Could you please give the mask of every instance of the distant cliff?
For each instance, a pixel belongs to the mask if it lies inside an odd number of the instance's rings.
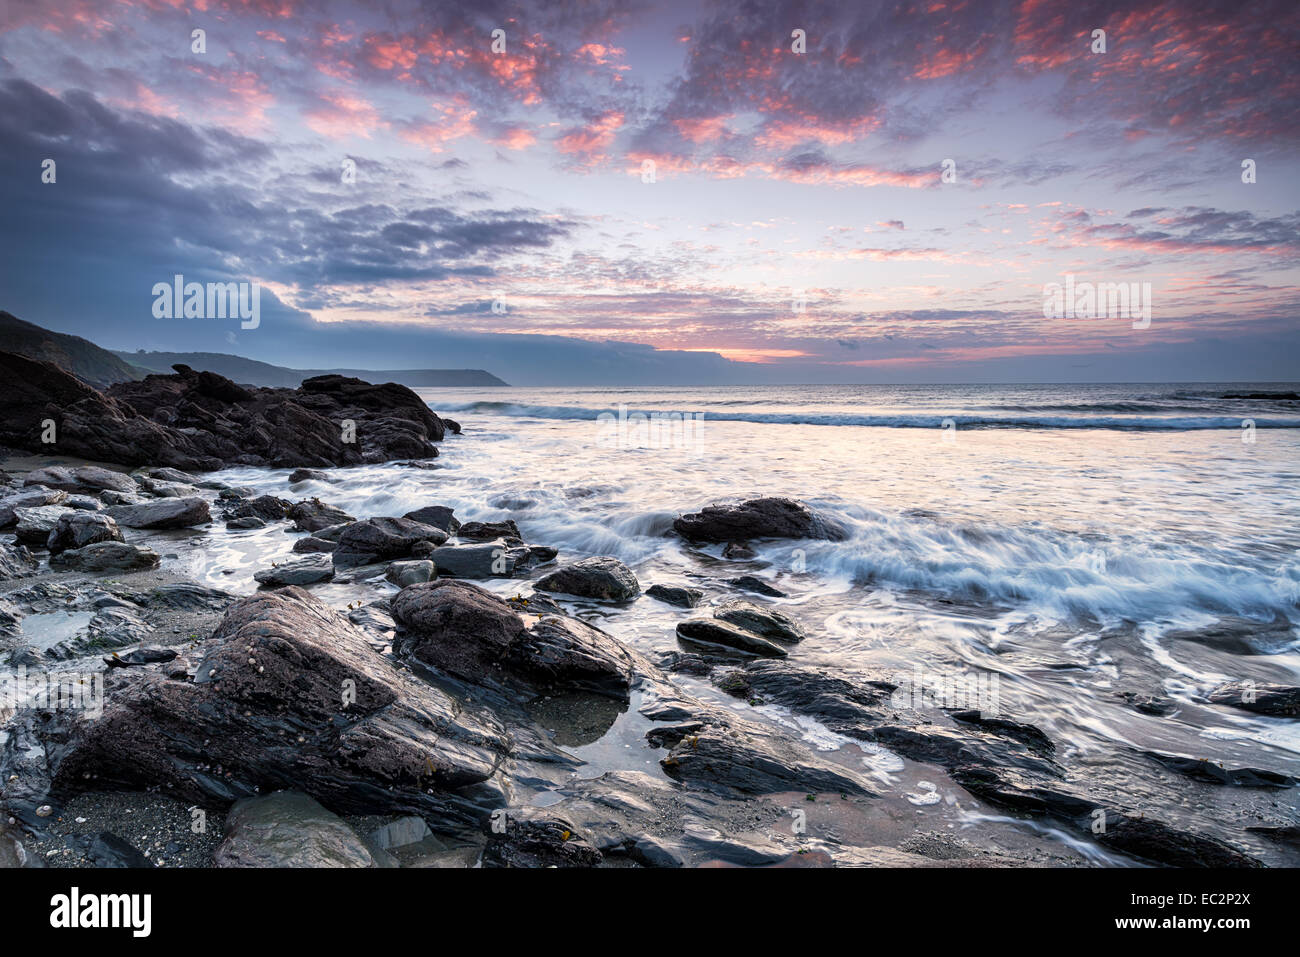
[[[295,388],[305,379],[320,375],[333,374],[359,378],[369,382],[394,382],[411,387],[477,387],[508,386],[506,382],[484,370],[462,369],[434,369],[378,370],[337,368],[329,369],[291,369],[227,354],[214,353],[138,352],[117,351],[113,354],[145,372],[170,373],[174,364],[183,364],[198,370],[211,371],[239,383],[252,385]]]

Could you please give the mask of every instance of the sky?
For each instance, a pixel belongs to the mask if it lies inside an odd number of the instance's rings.
[[[244,0],[0,0],[0,309],[113,349],[226,352],[297,368],[485,368],[515,385],[1300,380],[1300,4],[1280,2],[926,2],[588,2]],[[155,316],[155,284],[188,281],[258,283],[261,322]],[[1150,284],[1150,322],[1044,317],[1045,290],[1071,282]]]

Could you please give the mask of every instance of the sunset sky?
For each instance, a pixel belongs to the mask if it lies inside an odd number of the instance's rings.
[[[294,367],[483,367],[514,383],[1077,381],[1300,378],[1300,7],[1292,0],[1262,3],[942,2],[394,2],[0,0],[0,309],[113,348],[231,352]],[[180,272],[187,280],[260,282],[263,322],[253,331],[225,319],[155,319],[151,288]],[[1152,322],[1044,319],[1043,287],[1069,274],[1081,281],[1151,283]],[[56,183],[40,181],[44,159],[56,160]],[[1093,30],[1106,30],[1106,53],[1093,53]],[[193,29],[206,31],[206,53],[193,52]],[[806,53],[792,52],[794,29],[806,32]],[[492,52],[492,30],[504,30],[505,53]],[[1257,182],[1242,182],[1244,159],[1254,160]],[[941,181],[943,160],[955,162],[956,182]],[[346,159],[356,162],[355,183],[342,181]]]

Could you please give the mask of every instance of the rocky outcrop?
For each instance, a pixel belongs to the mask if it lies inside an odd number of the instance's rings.
[[[711,505],[697,512],[679,516],[673,523],[674,530],[683,538],[691,542],[710,543],[727,543],[763,538],[843,540],[846,533],[840,525],[816,512],[803,503],[789,498],[772,497],[749,500],[739,504]]]
[[[394,383],[375,385],[336,374],[305,379],[298,389],[246,388],[216,374],[178,365],[172,375],[149,375],[142,380],[118,383],[101,392],[51,364],[11,353],[0,353],[0,403],[7,411],[0,428],[0,444],[36,452],[50,452],[125,465],[167,466],[204,472],[232,465],[254,465],[281,468],[318,467],[434,457],[448,427],[412,390]],[[48,442],[51,422],[55,441]]]

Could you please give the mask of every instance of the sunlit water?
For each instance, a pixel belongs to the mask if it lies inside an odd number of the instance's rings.
[[[397,515],[430,503],[452,506],[461,520],[515,519],[528,541],[560,547],[562,561],[603,553],[630,563],[642,583],[695,584],[715,602],[736,594],[723,579],[756,573],[790,595],[775,601],[810,631],[791,658],[826,669],[866,668],[899,676],[997,674],[1001,713],[1042,726],[1073,760],[1099,760],[1133,746],[1300,774],[1300,735],[1294,723],[1205,704],[1202,695],[1228,679],[1294,684],[1300,672],[1300,647],[1293,624],[1300,609],[1300,499],[1294,491],[1300,457],[1300,402],[1223,398],[1225,391],[1296,390],[1295,386],[1198,386],[836,387],[596,390],[424,390],[432,409],[463,424],[464,435],[447,437],[434,470],[380,465],[332,472],[338,481],[294,485],[292,497],[315,495],[359,517]],[[826,512],[850,529],[847,541],[759,543],[757,561],[723,561],[720,546],[692,549],[669,533],[674,516],[713,502],[761,495],[790,495]],[[294,538],[275,528],[214,536],[196,573],[227,589],[251,591],[253,571],[289,554]],[[673,629],[684,611],[644,598],[626,606],[583,609],[624,640],[648,652],[676,648]],[[667,432],[654,447],[636,447],[647,435],[597,417],[624,405],[628,412],[704,414],[697,432]],[[285,470],[229,469],[217,478],[287,496]],[[1178,711],[1161,717],[1140,714],[1117,695],[1122,692],[1170,696]],[[1228,621],[1241,638],[1225,646],[1177,636]],[[527,580],[485,582],[500,594],[527,593]]]

